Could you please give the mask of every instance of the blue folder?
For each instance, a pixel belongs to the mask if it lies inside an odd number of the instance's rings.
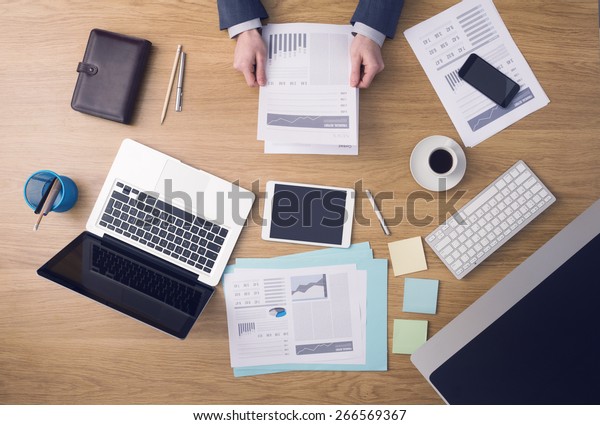
[[[356,264],[357,270],[367,270],[367,309],[366,342],[366,364],[357,365],[339,364],[288,364],[266,365],[234,368],[234,376],[238,377],[299,370],[344,371],[387,371],[387,259],[373,259],[373,255],[368,243],[354,244],[349,249],[332,248],[268,259],[237,259],[236,264],[227,267],[224,273],[230,273],[239,268],[297,268],[349,264]]]

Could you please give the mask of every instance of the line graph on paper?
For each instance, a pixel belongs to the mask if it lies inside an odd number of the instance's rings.
[[[328,129],[337,130],[350,128],[350,118],[348,106],[348,92],[344,90],[323,90],[318,92],[310,91],[298,91],[293,95],[294,102],[290,101],[289,91],[280,91],[276,89],[271,91],[270,97],[267,107],[266,122],[267,126],[290,127],[301,129]]]
[[[267,113],[267,125],[287,127],[323,129],[345,129],[349,128],[349,116],[304,116]]]
[[[342,342],[320,343],[300,345],[296,345],[296,355],[308,355],[315,354],[332,353],[348,351],[353,351],[353,345],[352,341],[340,341]]]
[[[327,278],[325,274],[321,274],[317,275],[297,276],[291,276],[291,295],[293,301],[312,300],[318,300],[327,299],[328,294],[327,289]]]

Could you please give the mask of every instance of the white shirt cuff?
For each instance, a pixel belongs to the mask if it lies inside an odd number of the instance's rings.
[[[241,33],[252,29],[261,28],[262,24],[260,18],[256,18],[251,20],[240,23],[228,28],[229,38],[233,38]]]
[[[378,31],[367,25],[360,22],[355,22],[353,26],[353,33],[360,34],[367,37],[376,43],[382,48],[384,42],[386,38],[385,34]]]

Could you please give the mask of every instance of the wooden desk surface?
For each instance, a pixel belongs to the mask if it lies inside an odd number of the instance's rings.
[[[376,373],[324,372],[295,372],[235,379],[230,368],[224,297],[221,288],[185,341],[176,340],[37,276],[36,269],[84,229],[85,223],[122,139],[129,137],[250,189],[254,185],[262,190],[269,178],[344,186],[359,184],[376,192],[392,191],[395,199],[384,202],[383,212],[392,226],[392,237],[385,237],[376,221],[370,227],[354,224],[353,242],[370,241],[377,258],[388,258],[387,242],[427,234],[438,224],[438,201],[417,203],[417,218],[430,214],[437,220],[427,227],[415,227],[397,213],[410,193],[420,189],[409,173],[408,160],[412,149],[421,138],[437,133],[460,139],[419,63],[402,34],[404,30],[456,3],[452,0],[407,0],[395,40],[388,40],[384,47],[385,70],[361,96],[359,157],[271,156],[263,154],[263,144],[255,140],[258,91],[246,87],[241,76],[232,69],[234,42],[219,30],[215,2],[207,0],[158,2],[61,0],[0,1],[0,164],[4,172],[0,178],[2,242],[0,256],[0,404],[34,403],[345,404],[393,404],[442,403],[406,355],[391,355],[392,322],[394,318],[427,319],[432,336],[600,196],[600,99],[597,1],[589,0],[563,2],[498,0],[495,5],[552,103],[473,149],[466,149],[468,169],[464,180],[447,195],[468,191],[457,205],[461,206],[518,159],[524,159],[556,195],[559,201],[465,279],[457,282],[430,249],[426,249],[429,270],[412,276],[441,279],[437,315],[402,314],[403,277],[394,278],[390,267],[388,313],[389,371]],[[154,46],[133,126],[127,126],[84,115],[69,109],[76,77],[75,66],[82,58],[90,29],[97,27],[147,38]],[[34,216],[23,201],[22,186],[28,175],[37,169],[51,169],[74,178],[80,189],[80,201],[70,213],[49,215],[37,233],[31,232]],[[347,23],[353,12],[356,1],[265,0],[273,22],[312,22]],[[184,112],[174,114],[172,105],[163,126],[158,124],[175,49],[180,42],[188,53]],[[281,255],[310,250],[306,247],[265,242],[260,239],[260,226],[251,221],[231,258]],[[376,219],[365,198],[358,200],[367,218]],[[262,212],[262,201],[253,212]]]

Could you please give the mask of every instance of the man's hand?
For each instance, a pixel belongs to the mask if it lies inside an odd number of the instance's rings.
[[[262,38],[258,30],[255,29],[243,32],[237,36],[237,42],[234,54],[234,68],[243,74],[249,87],[264,86],[266,83],[265,65],[266,57],[266,47]]]
[[[384,65],[380,46],[369,38],[358,33],[353,39],[350,50],[351,66],[350,85],[353,87],[364,88],[368,88],[376,75],[384,69]]]

